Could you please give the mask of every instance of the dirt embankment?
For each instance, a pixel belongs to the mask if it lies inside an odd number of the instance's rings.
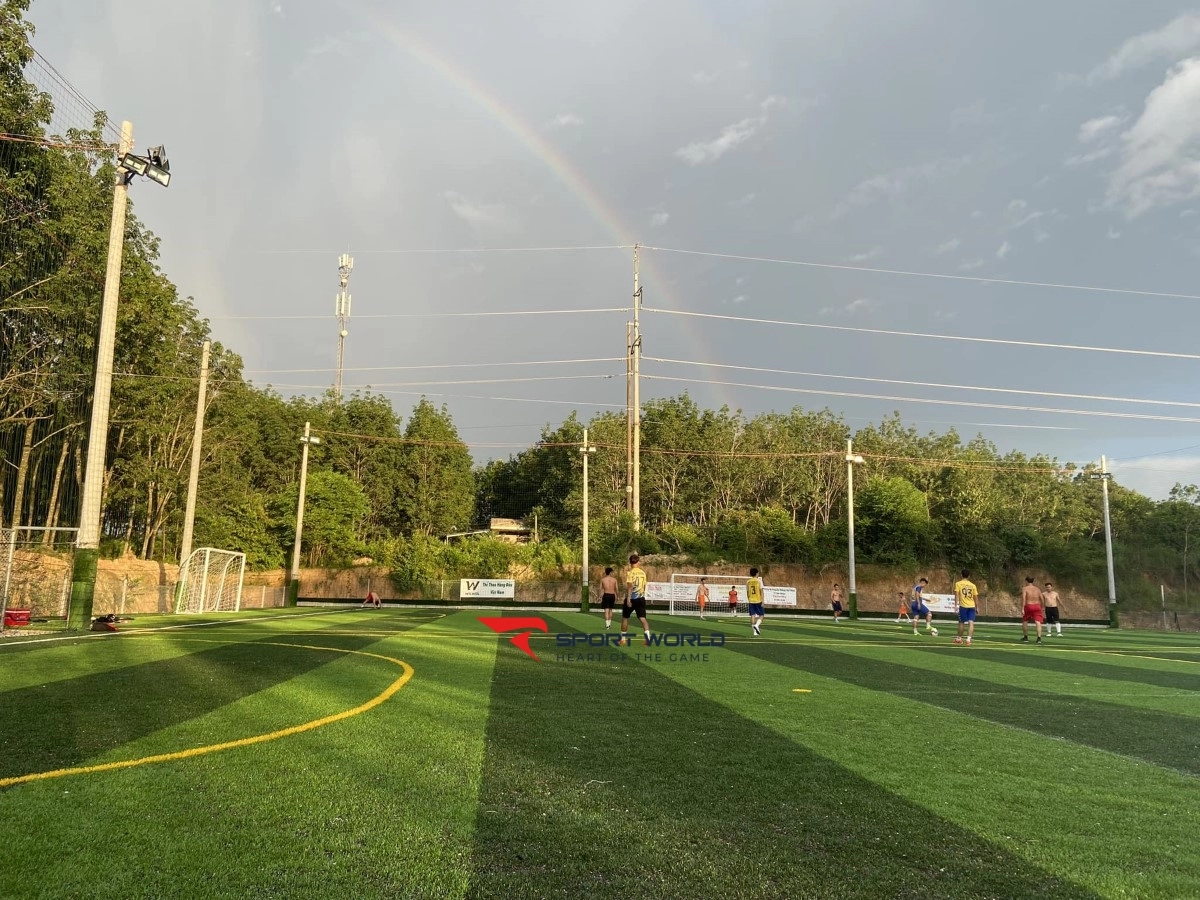
[[[99,561],[95,608],[96,615],[109,612],[140,613],[167,612],[173,608],[179,566],[129,557]],[[299,596],[314,599],[363,599],[371,589],[384,600],[415,599],[456,600],[460,581],[450,578],[430,585],[426,591],[399,591],[386,567],[366,565],[343,569],[302,569]],[[70,556],[18,550],[14,558],[9,600],[14,607],[32,607],[47,615],[64,615],[70,586]],[[800,609],[828,610],[831,585],[836,582],[846,588],[847,572],[833,565],[815,573],[801,566],[775,564],[762,566],[766,584],[795,587]],[[905,574],[864,565],[858,575],[858,607],[865,612],[893,613],[898,607],[898,592],[908,592],[919,574]],[[578,575],[551,581],[534,581],[528,572],[515,572],[508,576],[518,578],[517,600],[529,603],[551,602],[572,603],[579,599]],[[253,608],[282,605],[287,576],[285,569],[245,573],[242,606]],[[697,568],[672,557],[648,557],[642,561],[651,581],[669,581],[673,572],[690,572],[715,577],[748,574],[747,566],[723,564]],[[986,579],[976,580],[981,591],[980,612],[986,616],[1020,616],[1019,584],[990,584]],[[1108,618],[1105,600],[1062,591],[1064,618],[1102,620]],[[951,593],[956,576],[945,569],[920,573],[929,579],[930,593]],[[1123,620],[1133,627],[1163,628],[1161,614],[1122,612]],[[603,566],[593,566],[589,577],[594,590],[603,574]],[[1039,585],[1054,577],[1046,572],[1030,571]],[[1175,623],[1173,615],[1168,628],[1185,627],[1186,622]]]

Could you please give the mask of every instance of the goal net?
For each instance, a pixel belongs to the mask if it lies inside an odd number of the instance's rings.
[[[69,599],[73,546],[78,529],[70,527],[21,527],[0,530],[0,630],[5,629],[4,620],[10,616],[9,611],[21,611],[20,621],[34,623],[51,619],[66,619]]]
[[[673,573],[671,577],[669,602],[671,615],[701,615],[702,611],[697,598],[699,585],[702,578],[708,588],[708,599],[703,614],[707,616],[724,616],[747,613],[746,585],[750,576],[708,575],[693,573]],[[730,591],[736,592],[737,606],[730,605]]]
[[[240,610],[245,564],[245,553],[209,548],[201,548],[194,551],[181,566],[177,590],[176,613],[203,613],[236,611]]]

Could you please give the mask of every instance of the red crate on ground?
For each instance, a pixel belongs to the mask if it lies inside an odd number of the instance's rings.
[[[6,609],[4,615],[4,627],[22,627],[30,624],[31,610],[27,609]]]

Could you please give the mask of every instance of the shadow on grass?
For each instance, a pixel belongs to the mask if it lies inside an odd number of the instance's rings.
[[[553,653],[543,653],[540,665],[500,640],[492,689],[482,789],[475,829],[471,897],[560,896],[692,897],[1085,897],[1092,896],[815,753],[703,697],[639,662],[575,664],[556,662]],[[572,631],[550,620],[550,630]]]
[[[155,732],[211,712],[240,699],[282,683],[341,658],[336,654],[279,647],[253,640],[215,646],[188,642],[197,651],[184,655],[3,693],[7,714],[0,719],[0,777],[73,766]],[[355,649],[377,642],[376,638],[340,636],[333,638],[315,632],[300,638],[284,638],[281,642]],[[36,657],[28,654],[21,659],[24,665],[38,665]],[[170,638],[186,643],[189,636],[171,634]],[[124,637],[107,644],[117,651]],[[87,653],[101,649],[90,644]]]
[[[1192,774],[1200,774],[1200,719],[1024,688],[977,678],[934,673],[923,669],[810,646],[799,647],[763,642],[744,642],[732,645],[736,651],[794,669],[841,681],[845,683],[914,700],[994,722],[1151,762]],[[962,653],[964,668],[969,667],[969,658],[981,648],[949,647],[936,652]]]
[[[1057,652],[1044,653],[1034,646],[1026,648],[1028,652],[1020,650],[994,650],[977,647],[972,648],[972,656],[1003,664],[1043,670],[1054,676],[1073,675],[1182,690],[1200,692],[1200,671],[1194,674],[1125,666],[1101,662],[1102,656],[1091,656],[1085,660],[1077,659],[1078,654]],[[926,652],[946,652],[927,645],[916,649]]]

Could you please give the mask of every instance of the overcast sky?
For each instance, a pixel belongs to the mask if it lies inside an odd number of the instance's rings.
[[[625,312],[497,318],[396,315],[629,307],[633,283],[630,249],[422,254],[419,250],[643,245],[853,267],[841,270],[643,250],[642,277],[647,308],[815,324],[1200,355],[1200,300],[853,271],[854,267],[1200,296],[1200,9],[1172,2],[811,0],[397,3],[392,0],[159,0],[33,0],[36,46],[80,91],[115,118],[134,121],[137,147],[166,144],[174,178],[167,192],[143,180],[132,188],[137,214],[163,238],[163,267],[259,383],[314,394],[333,381],[338,253],[355,255],[345,384],[385,390],[405,416],[421,392],[449,405],[462,435],[482,458],[534,440],[543,423],[624,405]],[[949,341],[645,312],[642,323],[647,357],[807,373],[802,375],[646,361],[644,397],[689,393],[703,405],[759,410],[830,406],[857,428],[896,409],[917,428],[982,433],[1000,445],[1082,462],[1109,455],[1122,482],[1161,497],[1175,481],[1200,481],[1200,426],[1185,422],[920,403],[915,398],[1200,420],[1196,359]],[[1175,406],[817,377],[835,375],[1194,404]],[[616,362],[505,366],[492,364],[610,357]],[[478,368],[387,369],[467,363]]]

